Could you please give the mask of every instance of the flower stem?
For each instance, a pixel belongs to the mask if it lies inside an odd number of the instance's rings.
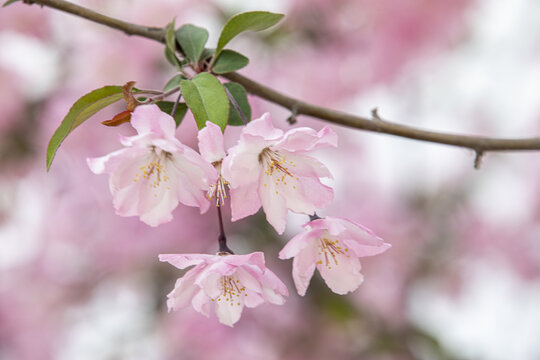
[[[218,237],[219,248],[219,252],[226,252],[232,254],[234,254],[232,250],[227,246],[227,241],[225,233],[223,224],[223,220],[220,206],[217,206],[217,210],[219,223],[219,229],[220,233]]]
[[[308,215],[310,219],[310,221],[312,221],[317,220],[322,218],[320,217],[315,213],[313,214],[315,215]]]

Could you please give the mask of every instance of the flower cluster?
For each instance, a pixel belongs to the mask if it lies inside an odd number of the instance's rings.
[[[117,214],[121,216],[139,216],[141,221],[153,227],[172,220],[172,212],[180,203],[200,208],[201,213],[208,210],[212,201],[220,208],[229,200],[233,222],[255,213],[262,207],[268,221],[280,235],[285,231],[287,211],[309,215],[312,220],[304,225],[306,231],[294,237],[279,254],[280,259],[293,258],[293,279],[299,294],[304,296],[316,267],[332,292],[344,294],[355,290],[363,281],[359,257],[379,254],[391,247],[368,229],[350,220],[339,218],[319,218],[315,213],[333,201],[333,189],[321,182],[322,178],[333,178],[325,165],[307,154],[313,150],[337,146],[337,135],[327,126],[319,131],[304,127],[296,128],[285,132],[274,127],[268,113],[246,125],[237,144],[225,151],[222,130],[210,121],[198,134],[199,152],[181,143],[175,136],[175,122],[171,116],[162,112],[155,104],[136,107],[131,116],[131,124],[138,134],[131,137],[119,137],[124,148],[102,157],[88,159],[89,168],[96,174],[110,173],[109,184]],[[195,310],[208,317],[213,304],[219,321],[230,326],[239,320],[244,306],[255,307],[265,302],[281,305],[288,294],[287,288],[272,271],[266,268],[263,253],[257,252],[245,255],[233,255],[225,244],[216,255],[192,254],[176,254],[160,255],[160,259],[182,269],[192,266],[178,281],[168,300],[169,310],[177,310],[191,303]],[[219,243],[227,240],[222,232]]]

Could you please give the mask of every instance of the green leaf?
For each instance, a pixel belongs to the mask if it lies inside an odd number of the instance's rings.
[[[242,85],[233,82],[229,82],[224,84],[225,88],[228,90],[239,106],[248,123],[251,119],[251,108],[248,100],[246,91]],[[241,117],[236,109],[230,101],[229,116],[228,125],[236,126],[240,126],[244,125]]]
[[[113,103],[123,98],[122,86],[106,86],[95,90],[83,96],[75,102],[51,138],[48,145],[46,157],[47,172],[49,170],[56,152],[63,141],[74,129],[100,110]]]
[[[177,74],[179,75],[176,75],[169,80],[163,89],[164,92],[166,92],[170,90],[179,86],[181,81],[187,79],[181,74]]]
[[[205,60],[212,57],[215,53],[215,49],[213,49],[205,48],[203,51],[201,56],[200,59],[204,61]]]
[[[165,49],[165,56],[169,63],[179,70],[183,69],[182,68],[182,64],[175,54],[171,52],[171,51],[167,46]]]
[[[227,95],[223,86],[216,77],[208,73],[200,73],[191,80],[182,80],[181,87],[182,94],[188,106],[192,112],[200,130],[205,127],[206,121],[210,121],[220,126],[223,131],[226,128],[229,111],[229,101]]]
[[[182,69],[182,65],[176,54],[176,42],[174,26],[175,26],[175,19],[168,25],[165,39],[166,39],[165,55],[168,61],[174,66],[178,69]]]
[[[180,45],[186,57],[190,60],[192,64],[197,64],[203,52],[206,43],[208,39],[209,35],[207,30],[203,28],[195,26],[191,24],[186,24],[179,28],[176,32],[176,39]]]
[[[174,119],[176,123],[176,127],[178,127],[182,121],[187,111],[187,106],[184,102],[180,102],[177,107],[177,109],[175,115],[174,114]],[[162,111],[171,114],[172,111],[174,106],[174,102],[168,101],[158,101],[160,102],[156,102],[156,104],[161,110]]]
[[[284,15],[275,13],[260,11],[253,11],[251,12],[246,12],[236,15],[228,20],[221,32],[216,50],[216,56],[218,56],[228,42],[241,33],[249,30],[254,31],[258,31],[266,29],[274,25],[282,19]]]
[[[5,2],[2,6],[3,7],[8,7],[6,6],[10,5],[15,2],[19,1],[21,0],[9,0]]]
[[[174,18],[167,28],[166,37],[166,46],[174,55],[176,52],[176,46],[175,29],[174,31],[175,23],[175,18]]]
[[[221,53],[215,62],[212,71],[217,74],[222,74],[232,72],[240,69],[244,67],[249,64],[249,59],[243,55],[237,52],[231,50],[225,49]]]

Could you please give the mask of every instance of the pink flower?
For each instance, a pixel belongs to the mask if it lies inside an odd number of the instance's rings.
[[[216,170],[195,151],[181,143],[175,137],[175,122],[171,116],[163,112],[155,105],[138,106],[132,114],[131,123],[139,134],[131,137],[121,137],[120,141],[126,148],[111,153],[103,157],[86,159],[91,171],[97,174],[105,173],[111,174],[109,182],[116,213],[121,216],[140,216],[140,220],[151,226],[156,226],[172,219],[171,213],[180,202],[188,206],[200,207],[201,214],[209,208],[209,203],[204,194],[210,184],[216,181]]]
[[[359,224],[343,218],[326,217],[313,220],[305,224],[306,231],[297,235],[289,241],[279,254],[279,259],[286,259],[294,257],[292,274],[299,295],[304,296],[315,269],[317,268],[325,282],[333,292],[342,295],[356,290],[363,281],[359,257],[378,255],[392,246],[385,242],[371,231]]]
[[[216,206],[221,206],[225,204],[225,199],[227,198],[226,189],[229,185],[228,181],[223,178],[221,171],[222,162],[226,155],[224,148],[224,143],[223,134],[219,126],[211,122],[206,122],[206,126],[198,132],[199,148],[200,152],[207,162],[212,163],[216,170],[218,175],[217,180],[215,183],[209,185],[209,189],[207,193],[207,198],[210,200],[215,197],[216,199]]]
[[[271,271],[265,267],[264,255],[261,251],[245,255],[233,255],[226,253],[220,253],[216,255],[196,254],[159,254],[160,261],[168,262],[180,269],[195,265],[191,270],[187,271],[185,275],[177,280],[174,290],[169,294],[167,303],[169,310],[176,310],[188,306],[190,301],[195,310],[208,317],[213,303],[220,322],[232,327],[240,318],[244,305],[251,308],[255,307],[265,302],[281,305],[285,302],[284,296],[288,296],[288,290],[281,280]]]
[[[317,160],[304,154],[315,149],[337,146],[337,135],[327,126],[318,132],[309,128],[295,128],[284,133],[279,129],[275,129],[267,112],[260,118],[252,121],[244,128],[239,143],[229,150],[229,155],[224,159],[222,171],[224,176],[230,183],[231,193],[232,220],[235,221],[255,213],[262,205],[269,223],[281,234],[285,230],[287,209],[296,213],[311,214],[331,203],[333,199],[333,190],[320,182],[319,178],[324,177],[333,178],[327,168]]]

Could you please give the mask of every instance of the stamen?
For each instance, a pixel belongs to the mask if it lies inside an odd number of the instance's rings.
[[[135,174],[133,182],[137,182],[142,180],[147,182],[148,186],[153,189],[157,189],[163,183],[168,181],[169,177],[166,175],[167,171],[166,166],[163,164],[166,163],[168,159],[172,158],[172,154],[171,154],[162,150],[158,156],[158,154],[155,147],[151,147],[151,152],[149,164],[139,167],[139,172]],[[154,197],[158,197],[158,194],[154,192]],[[171,189],[168,185],[166,189]]]
[[[247,296],[245,285],[244,287],[237,278],[236,280],[233,274],[232,276],[223,276],[220,281],[222,293],[217,299],[217,301],[221,301],[221,299],[229,303],[230,307],[235,305],[240,306],[242,302],[240,300],[242,295]]]
[[[319,238],[319,250],[318,254],[320,259],[315,264],[324,264],[328,269],[332,269],[331,265],[335,264],[337,266],[339,265],[338,258],[340,257],[337,255],[343,255],[350,259],[350,256],[348,253],[349,249],[345,246],[342,247],[338,239],[333,240],[328,238]]]

